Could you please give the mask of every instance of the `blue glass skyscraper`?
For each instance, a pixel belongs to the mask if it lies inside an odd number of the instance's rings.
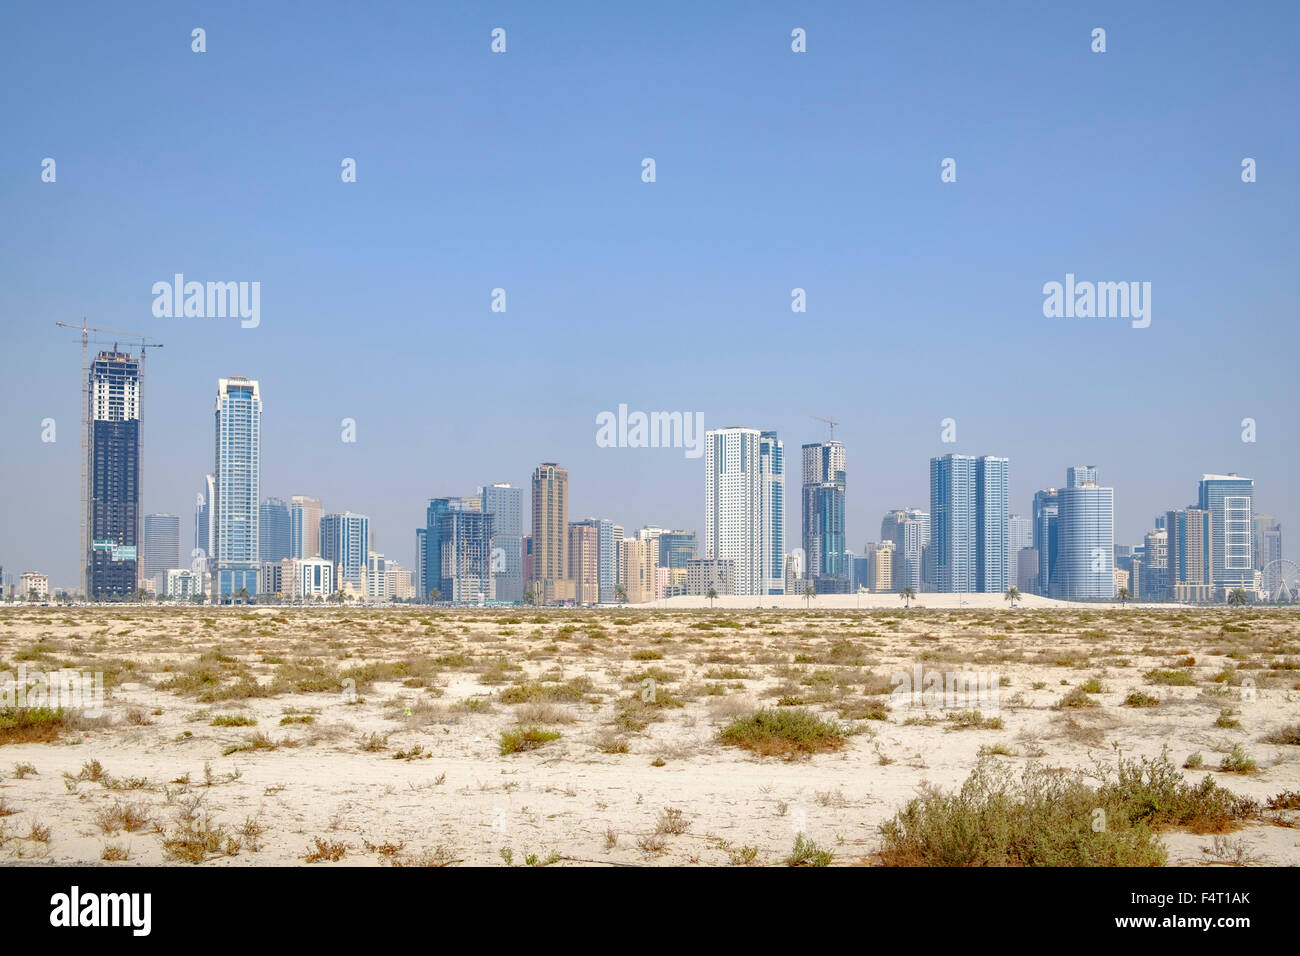
[[[239,596],[242,591],[251,596],[257,593],[260,538],[260,418],[262,408],[258,382],[240,377],[219,380],[215,414],[216,435],[214,487],[216,578],[214,600],[227,603]]]

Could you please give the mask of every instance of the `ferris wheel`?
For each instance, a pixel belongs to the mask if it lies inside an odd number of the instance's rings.
[[[1300,566],[1288,559],[1278,559],[1268,563],[1262,570],[1261,588],[1269,601],[1276,603],[1293,603],[1300,599]]]

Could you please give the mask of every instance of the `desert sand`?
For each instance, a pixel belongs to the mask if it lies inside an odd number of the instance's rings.
[[[873,863],[880,844],[879,828],[927,784],[958,788],[981,759],[1082,769],[1125,755],[1204,760],[1187,779],[1207,777],[1256,800],[1300,789],[1300,746],[1263,741],[1300,719],[1300,613],[1294,610],[1068,606],[1029,597],[1014,611],[998,596],[965,596],[965,607],[926,593],[907,611],[896,595],[823,597],[755,610],[753,599],[675,599],[662,607],[589,609],[10,607],[0,609],[0,671],[73,669],[104,674],[103,714],[71,718],[48,739],[0,744],[0,861],[13,862],[205,865],[778,865],[790,854],[797,832],[833,855],[833,865]],[[734,717],[762,707],[801,707],[838,722],[850,735],[840,750],[785,759],[725,745],[717,735]],[[1296,813],[1281,813],[1220,838],[1175,830],[1161,833],[1171,864],[1300,863]],[[891,697],[895,676],[917,670],[993,675],[996,723],[971,725],[955,718],[973,708]],[[503,735],[533,727],[559,735],[532,748],[503,754]],[[1257,764],[1251,773],[1228,773],[1217,767],[1236,744]],[[1063,696],[1093,679],[1084,708],[1061,708]],[[1124,705],[1134,691],[1151,698],[1149,707]]]

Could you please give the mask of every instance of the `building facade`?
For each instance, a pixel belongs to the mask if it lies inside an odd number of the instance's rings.
[[[289,505],[283,499],[272,497],[263,500],[259,507],[259,553],[261,561],[277,563],[292,555],[291,536],[291,522]]]
[[[765,522],[765,500],[770,510],[777,485],[760,464],[761,431],[752,428],[734,427],[707,431],[705,438],[705,523],[704,558],[732,561],[734,594],[763,594],[767,586],[765,554],[772,541],[771,527]],[[776,450],[768,444],[766,458]]]
[[[532,581],[536,601],[547,604],[568,603],[575,600],[574,585],[569,571],[568,558],[568,512],[569,476],[566,470],[552,461],[538,465],[532,476]]]
[[[1253,480],[1234,474],[1224,475],[1205,474],[1199,483],[1198,509],[1210,512],[1211,518],[1212,583],[1216,590],[1230,591],[1237,588],[1254,589],[1256,585],[1254,563]]]
[[[240,377],[219,379],[215,413],[214,525],[215,541],[214,601],[224,603],[257,593],[260,545],[260,431],[262,404],[258,382]]]
[[[91,600],[128,597],[140,587],[141,484],[140,479],[141,401],[140,363],[132,354],[109,349],[98,353],[89,370],[87,398],[86,552],[83,559],[85,592]]]
[[[292,495],[289,504],[289,557],[306,558],[321,556],[320,524],[322,515],[321,498],[302,495]]]
[[[507,483],[495,483],[481,488],[481,511],[492,516],[493,540],[492,573],[494,579],[495,601],[517,603],[522,600],[524,585],[522,561],[522,490]]]
[[[850,571],[847,566],[845,528],[846,461],[844,445],[836,440],[802,445],[802,545],[807,561],[807,575],[818,593],[847,593]]]
[[[931,527],[930,564],[933,570],[935,591],[951,593],[979,592],[1000,593],[1007,589],[1008,560],[1009,476],[1007,459],[993,456],[978,457],[951,454],[931,460],[930,476],[931,496]]]
[[[368,516],[345,512],[322,515],[321,520],[321,558],[331,563],[336,569],[334,582],[339,589],[346,585],[364,592],[367,559],[370,552],[370,530]]]
[[[1095,484],[1096,469],[1091,466],[1081,474],[1093,478],[1078,484],[1080,471],[1073,468],[1074,476],[1066,475],[1077,482],[1059,490],[1058,499],[1058,541],[1056,565],[1052,573],[1051,597],[1067,600],[1113,600],[1116,596],[1114,553],[1114,489]]]
[[[141,577],[149,589],[160,595],[166,592],[166,572],[180,566],[180,519],[178,515],[164,514],[149,514],[144,517],[143,551],[141,565]]]

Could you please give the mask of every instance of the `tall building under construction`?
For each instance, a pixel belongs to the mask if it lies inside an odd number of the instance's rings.
[[[139,588],[138,553],[141,526],[140,457],[141,369],[137,356],[115,349],[100,351],[90,366],[87,391],[86,478],[86,543],[84,583],[87,596],[93,600],[127,598]]]

